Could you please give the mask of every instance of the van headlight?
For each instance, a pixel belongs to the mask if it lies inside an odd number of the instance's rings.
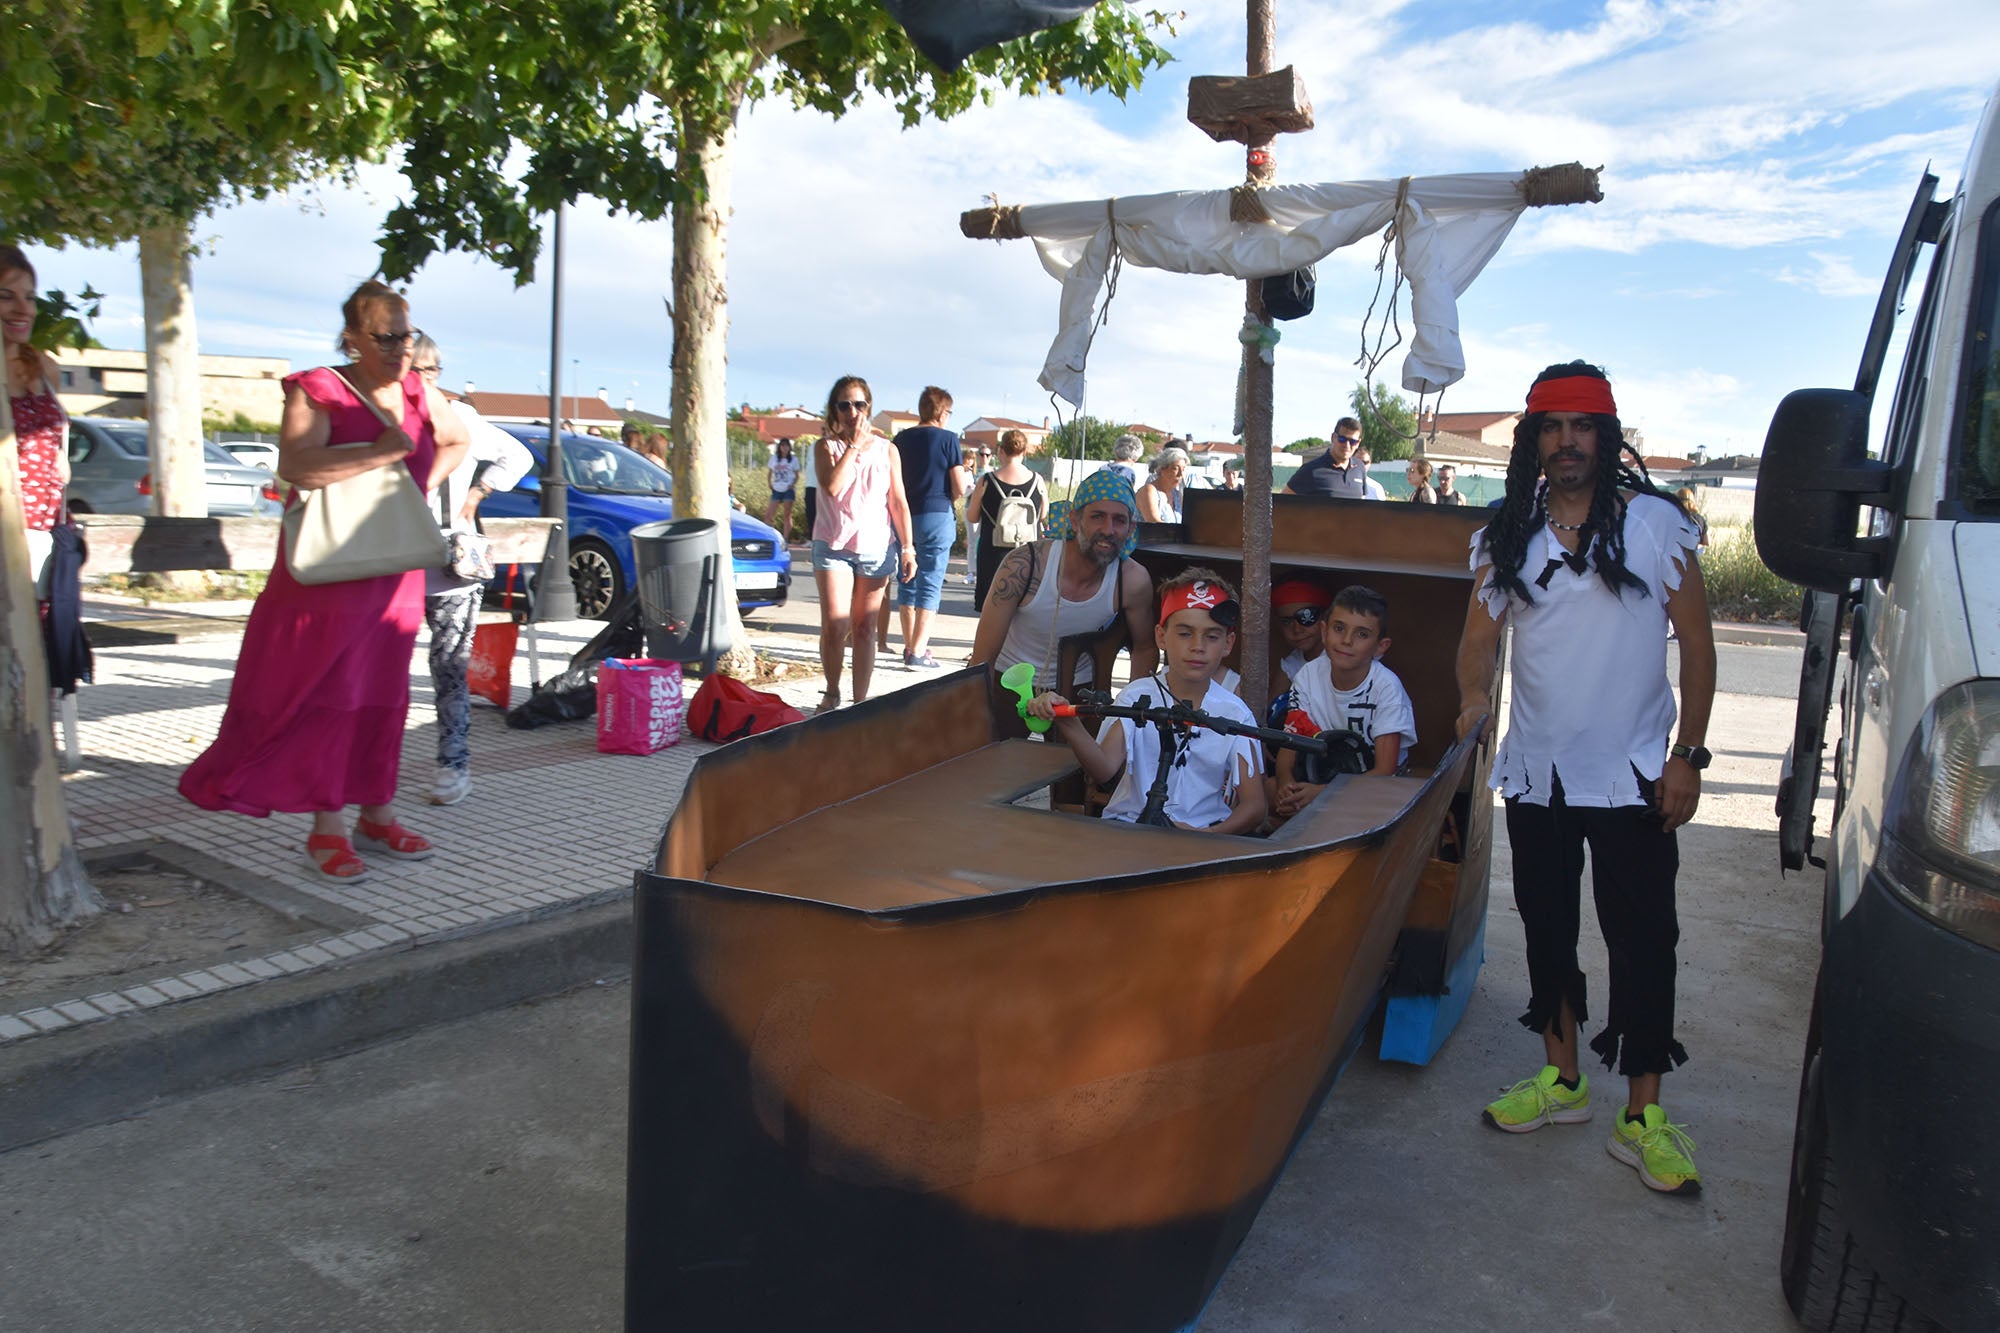
[[[2000,680],[1987,679],[1952,686],[1935,700],[1917,728],[1892,791],[1881,869],[1888,882],[1911,905],[1950,930],[1992,948],[2000,948]]]

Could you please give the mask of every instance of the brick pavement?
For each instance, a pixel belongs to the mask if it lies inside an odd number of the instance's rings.
[[[423,863],[372,859],[373,874],[359,884],[337,885],[315,875],[304,853],[310,816],[278,813],[265,820],[200,810],[179,797],[175,787],[182,769],[214,739],[227,698],[241,637],[234,634],[209,640],[99,649],[96,681],[77,696],[82,764],[64,783],[81,854],[153,841],[191,850],[367,921],[299,945],[106,989],[84,988],[0,1017],[0,1044],[188,1000],[386,950],[535,919],[551,910],[628,886],[633,870],[649,857],[697,756],[714,747],[691,739],[650,756],[599,755],[593,722],[556,724],[532,731],[508,730],[501,711],[475,699],[472,728],[474,792],[457,807],[432,807],[426,798],[434,768],[435,722],[424,635],[419,635],[411,666],[411,705],[403,746],[398,815],[436,843],[439,855]],[[809,568],[796,555],[793,597],[786,607],[755,612],[745,627],[759,651],[813,668],[772,688],[802,709],[818,702],[817,611]],[[954,574],[933,642],[947,669],[962,664],[971,641],[970,595]],[[552,672],[601,628],[596,622],[568,622],[541,627],[541,669]],[[899,665],[877,672],[874,693],[885,693],[939,673],[905,671]],[[247,603],[174,607],[173,616],[245,614]],[[525,634],[514,667],[515,701],[525,698],[530,672]],[[129,616],[147,613],[93,602],[88,610]]]

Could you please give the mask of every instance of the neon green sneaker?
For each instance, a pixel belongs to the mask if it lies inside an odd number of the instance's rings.
[[[1578,1123],[1591,1119],[1588,1077],[1580,1071],[1574,1092],[1560,1085],[1558,1067],[1548,1064],[1535,1077],[1518,1083],[1485,1107],[1482,1115],[1487,1124],[1509,1133],[1528,1133],[1547,1124]]]
[[[1634,1168],[1648,1187],[1659,1192],[1688,1196],[1699,1195],[1701,1177],[1691,1158],[1695,1144],[1682,1127],[1669,1122],[1660,1106],[1653,1104],[1646,1107],[1640,1122],[1629,1122],[1623,1108],[1615,1116],[1614,1133],[1606,1148],[1610,1155]]]

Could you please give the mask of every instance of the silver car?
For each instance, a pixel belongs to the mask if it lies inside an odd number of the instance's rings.
[[[69,454],[72,474],[64,495],[73,513],[127,514],[144,515],[153,511],[147,424],[141,421],[80,416],[71,418]],[[282,511],[282,492],[271,472],[239,461],[214,443],[205,441],[207,513],[222,516],[275,516]]]

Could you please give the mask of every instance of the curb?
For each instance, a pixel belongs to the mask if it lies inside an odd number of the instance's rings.
[[[1794,625],[1762,625],[1727,622],[1716,622],[1713,626],[1713,638],[1718,643],[1760,646],[1803,647],[1806,635]]]
[[[413,1031],[629,973],[633,940],[630,890],[623,890],[557,915],[502,925],[445,942],[425,943],[296,976],[267,980],[193,1001],[54,1033],[0,1051],[0,1153],[85,1127],[144,1113],[166,1100],[352,1051]]]

